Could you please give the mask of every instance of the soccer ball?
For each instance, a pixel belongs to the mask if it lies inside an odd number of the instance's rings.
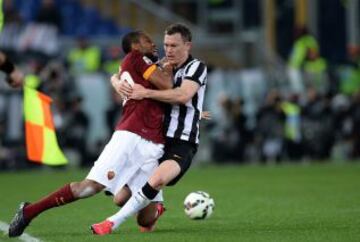
[[[206,219],[210,217],[213,212],[215,205],[214,201],[210,196],[208,193],[202,191],[198,191],[196,192],[192,192],[186,196],[186,197],[184,201],[184,210],[186,215],[191,219]]]

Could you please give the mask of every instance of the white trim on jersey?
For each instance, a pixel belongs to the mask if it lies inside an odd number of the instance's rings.
[[[186,72],[186,76],[190,76],[194,75],[195,71],[196,71],[200,64],[200,61],[198,61],[194,60],[193,63],[190,63],[186,66],[190,66],[190,67],[187,73]]]
[[[190,125],[185,125],[185,126],[182,132],[181,139],[184,140],[188,140],[192,129],[192,126]],[[195,115],[195,110],[192,108],[188,108],[188,110],[185,119],[185,124],[188,123],[192,123]],[[186,106],[188,106],[187,104]]]
[[[167,133],[167,136],[170,137],[174,137],[175,132],[176,128],[178,125],[179,107],[179,105],[173,105],[171,110],[170,117],[170,121],[171,119]]]

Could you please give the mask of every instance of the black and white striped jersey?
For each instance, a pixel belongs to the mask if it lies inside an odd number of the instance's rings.
[[[190,56],[189,57],[186,62],[179,68],[175,70],[174,79],[174,88],[181,86],[182,81],[186,79],[197,82],[200,87],[195,95],[185,105],[179,104],[168,105],[165,116],[165,123],[166,137],[179,139],[195,143],[199,143],[199,123],[203,106],[206,85],[207,83],[207,68],[205,64],[199,60]]]

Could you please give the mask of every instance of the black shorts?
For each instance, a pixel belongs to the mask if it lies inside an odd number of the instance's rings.
[[[163,161],[168,160],[175,160],[179,165],[181,169],[180,174],[167,184],[167,186],[170,186],[175,185],[186,172],[189,168],[192,162],[192,160],[195,155],[197,151],[198,145],[190,142],[184,141],[179,139],[167,138],[166,141],[164,151],[164,155],[160,158],[159,163],[161,164]]]

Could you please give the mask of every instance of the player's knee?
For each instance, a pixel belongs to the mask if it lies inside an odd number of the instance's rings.
[[[125,205],[126,201],[124,199],[118,198],[116,195],[113,199],[113,201],[117,206],[121,207]]]
[[[120,191],[116,193],[113,199],[113,202],[118,206],[122,206],[130,199],[131,195],[131,191],[128,186],[124,186]]]
[[[167,182],[168,181],[164,178],[166,177],[160,176],[156,176],[156,177],[151,179],[149,182],[149,183],[153,188],[158,190],[165,186]]]
[[[146,215],[139,213],[141,214],[138,214],[137,218],[137,222],[139,226],[146,227],[150,226],[154,221],[155,217],[155,215],[151,216],[144,216]]]

